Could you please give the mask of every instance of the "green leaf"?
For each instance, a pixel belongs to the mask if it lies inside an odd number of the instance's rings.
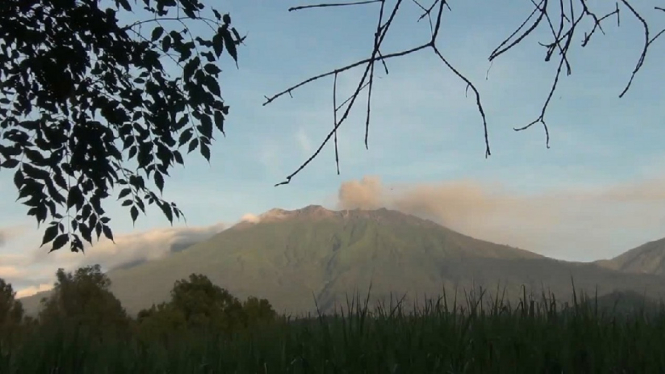
[[[194,74],[194,73],[200,64],[200,58],[197,56],[189,61],[184,67],[183,70],[183,78],[184,82],[189,82]]]
[[[80,190],[78,186],[72,186],[69,191],[67,201],[67,209],[68,209],[76,205],[78,210],[78,207],[82,205],[84,200],[83,195]]]
[[[15,168],[19,163],[19,161],[15,159],[6,159],[1,165],[0,163],[0,167],[10,169]]]
[[[182,132],[179,138],[179,146],[181,146],[189,141],[192,137],[193,133],[191,128]]]
[[[113,235],[111,230],[109,226],[105,225],[102,228],[102,230],[106,238],[110,239],[113,243],[114,242]]]
[[[183,43],[183,48],[181,54],[181,56],[178,62],[182,62],[186,60],[191,57],[192,51],[192,49],[191,48],[186,46],[187,43],[185,43],[184,45]]]
[[[69,242],[69,235],[67,234],[62,234],[56,237],[53,243],[52,249],[48,252],[52,252],[57,250],[61,248],[67,243]]]
[[[118,196],[118,200],[123,199],[121,198],[125,197],[131,193],[131,188],[126,188],[122,190]]]
[[[164,180],[163,176],[160,172],[156,171],[155,170],[154,177],[155,183],[159,189],[161,194],[163,192],[164,184]]]
[[[14,175],[14,183],[17,188],[20,188],[25,182],[25,180],[22,172],[19,168]]]
[[[138,147],[136,146],[132,146],[129,150],[128,159],[131,159],[135,157],[138,151]]]
[[[211,51],[209,51],[201,53],[202,56],[206,57],[206,58],[208,62],[212,62],[216,61],[216,57],[215,56]]]
[[[199,128],[202,135],[208,138],[211,138],[212,136],[213,125],[210,116],[204,113],[201,116],[201,125]]]
[[[126,0],[118,0],[118,1],[121,5],[126,11],[131,12],[132,10],[132,9],[128,1]]]
[[[204,158],[209,162],[210,160],[210,150],[208,146],[202,143],[200,147],[200,151]]]
[[[163,27],[159,26],[152,30],[151,41],[153,41],[153,42],[157,40],[161,37],[164,32],[164,31]]]
[[[204,70],[209,74],[216,75],[220,73],[221,71],[221,70],[217,65],[212,63],[209,63],[204,66]]]
[[[198,146],[199,140],[196,138],[194,138],[189,144],[188,150],[188,154],[192,152]]]
[[[184,161],[182,156],[180,152],[179,151],[175,151],[173,154],[176,162],[182,165],[184,165]]]
[[[45,230],[42,243],[40,247],[44,246],[45,244],[54,240],[58,233],[58,225],[51,225]]]
[[[233,39],[231,33],[227,30],[225,30],[225,31],[222,35],[224,39],[225,45],[226,48],[228,52],[237,64],[237,57],[238,59],[235,41]]]
[[[137,208],[135,207],[137,206],[132,206],[131,210],[130,208],[131,219],[132,217],[132,222],[135,223],[139,213]]]
[[[221,34],[221,30],[213,37],[212,42],[216,57],[219,58],[223,51],[224,42],[224,38]]]
[[[90,204],[86,204],[85,206],[84,204],[81,214],[81,220],[86,220],[90,215],[92,211],[92,208]]]
[[[166,35],[162,40],[162,48],[164,53],[166,53],[170,50],[171,46],[172,39],[171,38],[169,35]]]
[[[36,168],[31,165],[28,163],[23,163],[23,170],[28,177],[35,179],[41,179],[43,180],[49,178],[49,173],[41,169]]]
[[[92,227],[88,227],[86,224],[82,223],[81,222],[79,231],[80,231],[84,239],[90,243],[91,245],[92,243],[92,235],[91,237],[92,231]]]
[[[167,203],[159,203],[160,208],[171,224],[173,223],[173,216],[171,208]]]
[[[204,83],[208,89],[211,93],[218,96],[218,97],[221,96],[221,93],[219,85],[216,78],[213,76],[208,75],[205,80]]]
[[[216,110],[214,113],[214,119],[217,129],[225,135],[224,128],[224,116],[221,111]]]

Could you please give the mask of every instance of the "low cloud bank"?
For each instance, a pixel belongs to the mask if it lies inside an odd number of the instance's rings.
[[[86,248],[85,254],[75,253],[63,250],[48,254],[43,248],[35,248],[22,253],[0,255],[0,277],[13,284],[15,289],[20,297],[28,296],[51,288],[56,269],[61,268],[70,271],[82,266],[100,264],[106,270],[127,266],[145,261],[155,260],[184,249],[189,246],[207,239],[224,230],[227,226],[221,222],[210,226],[192,227],[176,227],[162,228],[128,234],[123,234],[115,236],[115,244],[107,239],[103,238],[93,246]]]

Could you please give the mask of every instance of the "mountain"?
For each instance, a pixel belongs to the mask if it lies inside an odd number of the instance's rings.
[[[595,262],[599,265],[606,268],[629,273],[637,273],[650,274],[665,275],[665,238],[650,242],[630,250],[616,257],[609,260],[603,260]]]
[[[485,286],[491,290],[504,289],[509,300],[520,296],[522,284],[538,295],[543,289],[552,291],[560,301],[570,297],[572,289],[571,276],[578,291],[584,290],[602,295],[615,291],[630,290],[658,297],[665,294],[665,283],[660,276],[624,273],[592,264],[573,263],[555,260],[524,250],[475,239],[429,221],[388,209],[331,211],[319,206],[309,206],[302,209],[292,211],[273,209],[250,221],[244,221],[206,240],[162,259],[111,270],[108,274],[113,283],[111,289],[131,314],[167,299],[173,283],[194,273],[205,274],[216,284],[243,298],[250,295],[267,298],[279,312],[301,314],[315,311],[315,299],[321,311],[331,312],[336,305],[345,305],[346,295],[353,296],[355,291],[365,295],[371,285],[372,300],[386,300],[406,294],[408,302],[441,295],[444,286],[449,294],[457,287],[469,290],[475,286]],[[34,313],[40,300],[46,293],[23,299],[27,311]]]

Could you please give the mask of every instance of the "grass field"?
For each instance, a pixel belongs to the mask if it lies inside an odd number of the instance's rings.
[[[193,331],[145,339],[131,333],[121,336],[110,331],[92,338],[84,327],[75,328],[62,325],[29,329],[6,336],[0,348],[0,373],[91,373],[412,373],[665,373],[665,312],[661,309],[647,313],[638,309],[629,314],[618,314],[598,307],[593,298],[582,297],[563,309],[552,295],[543,295],[538,299],[523,298],[517,305],[511,306],[494,296],[481,293],[476,297],[464,293],[452,303],[445,302],[446,298],[429,302],[425,308],[413,309],[396,301],[369,311],[366,298],[355,297],[335,315],[309,318],[283,318],[278,322],[237,333],[232,336],[218,336],[212,331]]]

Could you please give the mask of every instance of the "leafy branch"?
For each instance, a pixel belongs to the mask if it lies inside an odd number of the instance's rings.
[[[224,134],[224,123],[230,107],[222,99],[218,78],[221,71],[217,63],[224,50],[237,63],[237,49],[244,39],[231,24],[231,16],[210,8],[215,19],[201,15],[206,7],[198,0],[143,0],[144,9],[154,17],[125,25],[119,24],[117,13],[134,11],[128,0],[114,0],[108,8],[100,7],[100,0],[50,1],[7,0],[0,3],[0,163],[0,169],[15,169],[14,178],[19,200],[28,207],[28,214],[36,218],[38,225],[51,219],[44,232],[42,246],[51,243],[51,250],[58,250],[69,242],[71,251],[83,251],[83,239],[92,245],[92,233],[113,240],[110,219],[101,205],[117,185],[120,189],[118,196],[134,223],[148,205],[156,204],[169,221],[184,216],[176,204],[160,198],[170,169],[177,164],[184,165],[182,146],[190,153],[197,149],[209,161],[214,127]],[[209,39],[193,35],[186,22],[204,22],[213,32]],[[171,59],[182,72],[176,79],[169,77],[161,63],[164,58]],[[171,22],[185,27],[182,31],[165,28]],[[142,28],[150,23],[155,26],[144,35]],[[159,191],[159,196],[148,185],[151,181]],[[135,165],[134,171],[127,167],[129,163]]]

